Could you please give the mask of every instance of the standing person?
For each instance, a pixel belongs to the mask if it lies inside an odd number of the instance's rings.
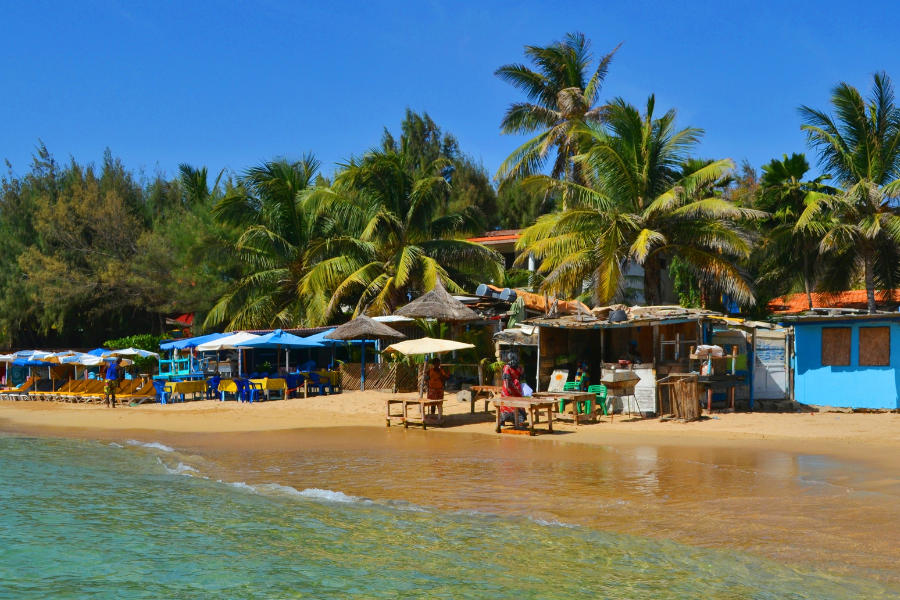
[[[428,387],[427,398],[430,400],[442,400],[444,397],[444,383],[449,377],[449,373],[441,367],[441,360],[436,357],[431,359],[431,364],[428,373]]]
[[[507,355],[507,360],[502,371],[502,395],[505,397],[523,397],[520,379],[524,373],[524,369],[519,364],[518,354],[511,352]],[[518,410],[520,424],[523,423],[527,416],[524,408],[501,407],[501,425],[511,419],[515,425],[515,410]]]
[[[441,367],[441,360],[437,357],[433,357],[430,362],[431,364],[428,370],[428,385],[427,398],[430,400],[444,400],[444,383],[449,377],[449,373]],[[432,414],[436,413],[433,405],[430,409]]]
[[[115,408],[116,404],[115,393],[120,380],[124,378],[124,372],[121,364],[121,358],[118,357],[107,367],[105,375],[105,386],[104,390],[106,398],[106,405]]]

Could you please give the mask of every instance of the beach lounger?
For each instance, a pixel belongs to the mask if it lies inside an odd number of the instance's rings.
[[[120,395],[117,394],[117,401],[124,403],[128,402],[129,403],[136,402],[138,405],[147,402],[155,401],[156,397],[156,390],[153,381],[148,381],[144,386],[134,389],[131,393]],[[139,384],[141,380],[134,380]]]
[[[56,396],[59,390],[70,384],[68,381],[60,380],[42,380],[39,384],[36,390],[29,393],[29,399],[33,400],[48,401],[52,401]]]
[[[103,391],[104,382],[101,380],[92,379],[94,380],[84,380],[85,385],[79,390],[65,395],[63,399],[67,402],[79,403],[87,401],[89,396],[98,393],[102,393]]]
[[[72,382],[68,388],[57,393],[56,397],[56,401],[69,402],[73,402],[74,395],[82,392],[87,384],[89,380],[80,379]]]
[[[115,394],[117,399],[121,396],[125,396],[134,391],[134,385],[140,383],[140,380],[122,380],[117,386]],[[85,402],[95,402],[100,403],[105,402],[106,398],[105,390],[105,381],[100,380],[101,384],[99,392],[94,393],[84,394]]]
[[[32,388],[36,380],[34,377],[28,377],[23,384],[13,389],[2,392],[0,392],[0,400],[21,400],[24,395],[26,400],[28,390]]]

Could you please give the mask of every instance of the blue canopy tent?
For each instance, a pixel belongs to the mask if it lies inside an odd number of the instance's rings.
[[[102,348],[97,348],[86,353],[92,356],[96,356],[100,357],[101,356],[106,352],[109,350]]]
[[[271,333],[260,336],[257,338],[238,343],[236,346],[240,348],[274,348],[277,350],[284,348],[286,351],[286,367],[289,368],[289,351],[293,348],[303,348],[322,347],[323,344],[285,332],[281,329],[277,329]]]
[[[33,360],[28,358],[20,358],[15,360],[10,363],[14,366],[25,367],[46,367],[48,370],[48,378],[51,378],[50,371],[51,365],[50,363],[37,360]]]

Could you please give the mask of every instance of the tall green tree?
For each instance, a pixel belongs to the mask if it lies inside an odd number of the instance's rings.
[[[801,128],[807,133],[809,146],[817,151],[822,169],[832,175],[844,191],[829,198],[822,197],[808,204],[796,227],[798,231],[822,233],[821,250],[832,255],[830,285],[849,285],[861,275],[867,292],[868,312],[876,312],[876,287],[893,288],[898,284],[898,246],[900,242],[900,222],[894,202],[900,195],[900,110],[895,103],[893,84],[887,74],[880,72],[873,75],[873,86],[867,99],[856,88],[843,82],[833,89],[830,102],[835,115],[804,106],[799,109],[804,122]],[[827,210],[833,215],[827,228],[822,225],[821,213]]]
[[[314,294],[324,290],[333,291],[332,299],[316,315],[317,322],[324,322],[346,305],[355,306],[354,313],[387,314],[410,297],[432,289],[439,275],[451,291],[460,292],[484,281],[497,281],[502,275],[502,257],[478,244],[469,242],[463,237],[483,229],[483,216],[476,207],[468,207],[458,212],[443,214],[450,185],[440,173],[447,161],[437,160],[417,175],[408,155],[389,150],[371,152],[344,165],[332,188],[316,190],[310,197],[320,216],[341,224],[342,233],[322,239],[310,245],[309,254],[315,262],[300,288],[300,294]]]
[[[506,64],[495,71],[496,75],[525,94],[527,101],[513,103],[507,110],[501,124],[501,132],[505,134],[526,135],[537,134],[514,151],[500,166],[496,177],[502,182],[540,173],[550,164],[550,177],[566,178],[581,184],[580,165],[571,159],[581,152],[581,125],[602,122],[604,109],[599,103],[600,93],[612,59],[618,47],[600,59],[595,70],[590,71],[593,58],[590,41],[581,33],[570,33],[561,41],[556,41],[547,46],[525,46],[525,54],[535,68],[522,64]]]
[[[460,211],[470,206],[477,207],[486,219],[484,230],[496,224],[498,208],[497,194],[491,183],[490,176],[483,165],[461,151],[458,141],[451,133],[443,132],[427,113],[419,114],[408,108],[400,127],[399,141],[385,128],[381,143],[382,151],[403,154],[409,158],[408,163],[416,177],[424,177],[428,169],[438,161],[446,161],[440,172],[450,184],[448,201],[442,210],[444,214]]]
[[[209,256],[237,261],[242,271],[241,276],[235,279],[208,314],[203,326],[208,327],[224,324],[228,330],[252,328],[299,326],[305,322],[307,305],[322,294],[323,290],[301,291],[301,282],[309,271],[308,250],[318,234],[327,234],[327,229],[319,229],[306,202],[315,182],[320,163],[312,154],[306,154],[298,161],[274,160],[247,170],[238,181],[212,209],[212,213],[218,223],[232,231],[206,240],[205,245]]]
[[[674,109],[657,118],[654,97],[650,96],[644,113],[621,99],[614,99],[607,108],[603,127],[581,128],[590,141],[586,151],[574,159],[583,166],[587,185],[537,175],[525,182],[529,187],[554,190],[564,199],[562,211],[541,217],[518,241],[522,261],[530,255],[541,260],[539,270],[547,274],[542,287],[551,292],[568,293],[580,291],[586,284],[595,303],[606,303],[624,294],[627,271],[635,264],[643,267],[643,293],[646,304],[659,304],[661,297],[661,257],[679,257],[681,268],[696,277],[706,288],[728,294],[743,304],[754,303],[753,289],[738,261],[750,255],[751,243],[738,224],[739,220],[758,218],[764,214],[749,208],[739,208],[716,192],[715,187],[734,167],[730,160],[712,161],[683,168],[703,132],[696,128],[678,128]]]
[[[779,294],[793,292],[799,285],[806,293],[809,309],[813,308],[812,293],[817,283],[817,272],[820,266],[820,249],[821,235],[816,233],[827,225],[828,215],[821,214],[815,230],[811,228],[797,229],[797,223],[809,204],[822,197],[832,194],[836,191],[825,183],[831,176],[823,175],[811,180],[806,180],[810,166],[804,154],[793,153],[790,157],[785,154],[781,160],[774,159],[762,167],[763,172],[755,205],[770,215],[763,224],[766,234],[761,250],[760,282]]]

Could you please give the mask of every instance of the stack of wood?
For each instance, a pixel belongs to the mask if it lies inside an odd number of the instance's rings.
[[[659,396],[662,401],[662,389],[666,387],[670,413],[667,418],[682,420],[686,422],[699,420],[701,415],[700,392],[697,374],[673,374],[658,380]]]

